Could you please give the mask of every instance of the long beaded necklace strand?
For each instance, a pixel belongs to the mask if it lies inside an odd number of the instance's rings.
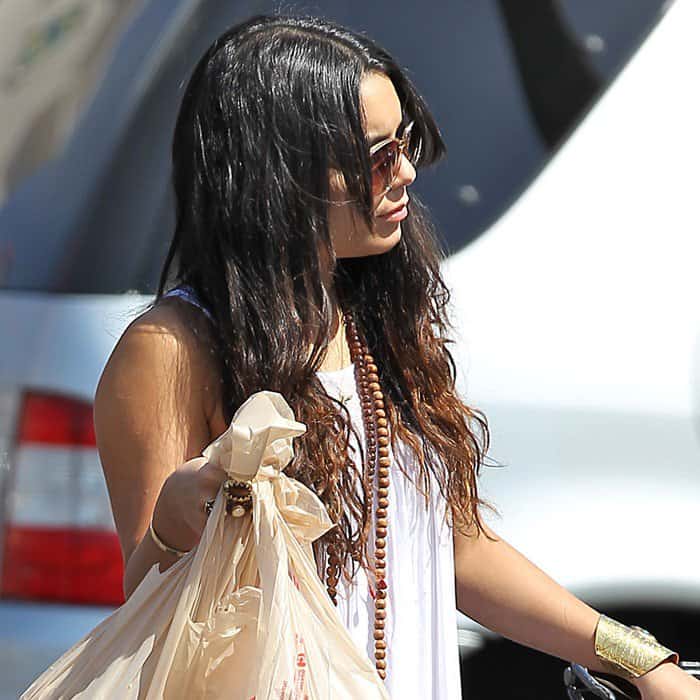
[[[389,435],[383,394],[379,382],[378,369],[373,357],[361,340],[351,312],[344,312],[344,319],[349,337],[350,352],[359,389],[366,440],[366,450],[365,475],[369,502],[367,506],[371,515],[375,478],[377,474],[377,506],[375,516],[375,545],[374,549],[376,588],[370,592],[374,600],[374,633],[375,665],[381,678],[386,679],[387,649],[385,638],[386,602],[387,596],[386,563],[387,510],[389,503],[389,479],[391,460],[389,456]],[[339,578],[341,561],[337,544],[331,542],[328,546],[327,589],[331,600],[337,606],[337,583]]]

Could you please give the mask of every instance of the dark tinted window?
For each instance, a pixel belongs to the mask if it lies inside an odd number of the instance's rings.
[[[462,247],[486,229],[520,193],[658,20],[664,0],[543,0],[533,4],[515,0],[478,0],[443,3],[434,10],[422,2],[347,3],[339,1],[304,4],[309,9],[368,33],[384,45],[405,65],[437,116],[449,148],[448,160],[434,170],[420,174],[415,187],[428,203],[451,251]],[[12,189],[0,213],[0,287],[67,292],[113,293],[129,290],[153,292],[173,226],[169,187],[169,143],[183,83],[202,51],[224,27],[252,13],[272,9],[273,3],[152,0],[129,23],[97,94],[62,155],[31,174]]]

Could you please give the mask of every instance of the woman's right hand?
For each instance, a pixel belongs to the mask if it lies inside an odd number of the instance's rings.
[[[215,499],[222,483],[228,478],[225,470],[207,461],[206,457],[198,457],[185,462],[166,478],[162,486],[154,508],[153,517],[153,526],[160,538],[171,547],[182,550],[190,550],[198,543],[207,521],[206,502]]]

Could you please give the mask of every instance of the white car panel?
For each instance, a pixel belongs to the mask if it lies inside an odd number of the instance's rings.
[[[499,509],[503,518],[493,520],[493,527],[560,582],[601,601],[642,599],[700,605],[700,560],[689,555],[697,545],[695,519],[700,500],[700,435],[698,422],[700,303],[700,212],[697,207],[697,169],[700,162],[700,96],[691,87],[700,53],[694,34],[700,20],[700,5],[690,0],[679,0],[578,129],[520,199],[483,237],[445,263],[445,270],[453,295],[453,314],[460,340],[455,350],[461,391],[469,403],[485,409],[493,430],[492,457],[506,465],[504,469],[483,469],[483,492]]]

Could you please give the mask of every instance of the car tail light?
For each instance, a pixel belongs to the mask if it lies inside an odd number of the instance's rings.
[[[28,393],[23,396],[10,471],[6,483],[0,596],[14,598],[94,604],[121,604],[123,600],[121,551],[112,518],[109,500],[97,453],[91,404],[63,396]]]

